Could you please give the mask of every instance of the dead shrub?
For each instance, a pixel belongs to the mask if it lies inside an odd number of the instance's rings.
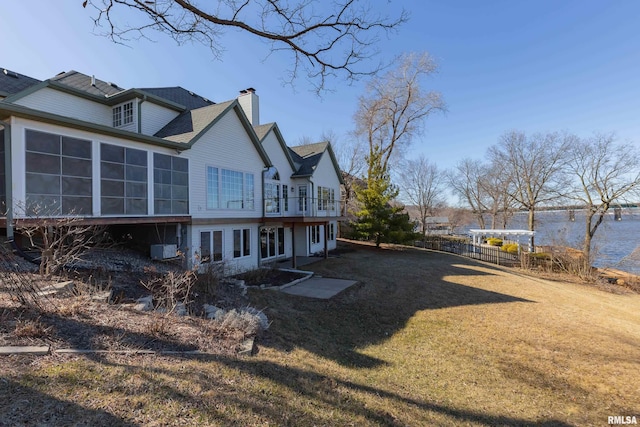
[[[17,320],[16,325],[13,335],[17,337],[22,338],[42,339],[47,337],[52,328],[53,327],[47,327],[38,319],[22,320]]]
[[[151,292],[154,301],[156,301],[155,307],[163,309],[169,313],[175,311],[179,304],[188,307],[193,300],[192,289],[198,278],[195,270],[185,270],[187,271],[177,272],[171,271],[161,276],[153,278],[148,281],[142,281],[141,284]]]
[[[171,319],[166,315],[153,316],[153,317],[147,325],[145,329],[147,334],[158,338],[167,336],[170,330],[171,326]]]
[[[76,277],[69,277],[74,279],[74,294],[80,296],[89,296],[105,292],[112,289],[112,277],[110,272],[103,268],[99,267],[91,270],[90,273],[81,280]]]
[[[72,317],[80,315],[83,311],[83,306],[87,303],[87,299],[83,298],[70,298],[58,304],[57,309],[58,314],[62,317]]]
[[[208,263],[200,266],[200,271],[198,274],[197,281],[195,284],[195,291],[207,297],[216,297],[219,293],[221,283],[224,277],[224,265],[220,263]]]
[[[232,334],[236,332],[242,333],[245,337],[257,335],[268,328],[270,324],[263,312],[252,307],[248,307],[241,309],[233,309],[228,311],[220,310],[213,322],[217,326],[220,331]]]
[[[246,336],[256,335],[260,330],[260,323],[257,317],[245,311],[240,311],[233,309],[224,314],[214,320],[219,324],[220,329],[225,330],[229,329],[241,332]]]

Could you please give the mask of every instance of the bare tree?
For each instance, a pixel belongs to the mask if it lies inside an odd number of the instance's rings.
[[[573,145],[567,168],[576,180],[574,190],[571,195],[573,199],[584,205],[586,213],[585,222],[585,231],[583,243],[584,265],[584,271],[589,271],[591,263],[591,253],[592,241],[607,212],[615,202],[620,203],[627,196],[640,197],[640,151],[631,144],[621,145],[615,144],[613,135],[595,135],[594,137],[577,142]]]
[[[15,233],[28,239],[30,246],[37,249],[40,253],[40,275],[49,276],[58,272],[65,266],[75,261],[80,260],[82,255],[89,249],[104,244],[107,240],[106,226],[88,224],[80,217],[72,214],[65,217],[57,217],[51,214],[54,209],[32,205],[27,209],[20,207],[27,215],[16,219]]]
[[[146,37],[151,30],[167,34],[179,44],[186,42],[196,42],[208,46],[216,59],[220,59],[224,50],[221,39],[225,30],[234,29],[251,35],[271,44],[269,52],[286,51],[292,55],[292,63],[287,81],[291,82],[303,73],[314,83],[318,91],[324,90],[329,77],[344,76],[349,80],[376,73],[382,66],[373,60],[377,54],[376,45],[381,35],[393,31],[408,19],[408,14],[402,9],[396,18],[381,17],[366,1],[352,0],[341,0],[330,3],[301,0],[284,2],[277,0],[226,0],[210,1],[186,0],[85,0],[82,6],[92,5],[95,11],[93,18],[96,26],[105,28],[103,33],[115,42],[126,44],[133,38]],[[133,26],[129,22],[141,22]]]
[[[511,131],[501,136],[498,144],[489,148],[489,157],[494,165],[500,165],[511,181],[510,195],[519,205],[528,210],[528,230],[535,230],[535,209],[560,197],[566,185],[562,172],[566,161],[566,155],[571,144],[577,139],[572,135],[556,133],[537,134],[527,137],[523,132]]]
[[[486,203],[487,211],[491,216],[491,228],[496,230],[499,217],[502,229],[506,229],[509,220],[513,215],[515,210],[514,201],[510,194],[511,181],[508,175],[503,171],[499,165],[490,165],[485,170],[485,174],[480,179],[480,185],[486,197]]]
[[[464,225],[467,225],[473,222],[473,216],[469,210],[465,208],[457,207],[453,207],[445,205],[438,208],[437,213],[440,216],[445,216],[448,218],[449,224],[454,232],[460,227]]]
[[[356,138],[350,138],[345,142],[339,142],[335,138],[336,144],[332,143],[343,177],[343,192],[342,196],[343,202],[343,215],[347,216],[356,210],[355,201],[356,203],[355,189],[358,183],[362,183],[362,176],[365,169],[365,164],[366,150],[362,141]]]
[[[454,194],[464,203],[469,206],[473,215],[477,219],[480,229],[486,229],[484,214],[487,210],[487,196],[483,182],[484,176],[486,175],[487,167],[481,161],[468,158],[464,158],[447,174],[448,183]]]
[[[399,173],[400,189],[407,202],[415,206],[418,212],[421,229],[424,238],[427,226],[427,218],[434,215],[434,210],[439,204],[443,202],[444,182],[443,175],[434,163],[431,163],[425,156],[421,155],[415,159],[407,160],[403,165],[401,175]]]
[[[382,173],[387,173],[390,159],[394,155],[398,156],[402,154],[402,150],[409,146],[414,138],[421,134],[425,120],[433,113],[445,111],[445,104],[440,93],[432,91],[426,91],[421,87],[422,79],[436,72],[437,66],[429,54],[425,52],[421,54],[414,53],[405,55],[398,60],[399,65],[382,76],[373,78],[367,86],[365,95],[360,97],[358,110],[355,115],[356,127],[356,135],[364,140],[368,146],[368,159],[377,159]],[[369,165],[369,175],[372,168],[377,169],[379,165]]]

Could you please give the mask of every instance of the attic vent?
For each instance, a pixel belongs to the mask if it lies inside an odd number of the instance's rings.
[[[190,91],[187,92],[192,96],[195,96],[194,92]]]
[[[202,98],[204,101],[208,103],[208,102],[212,102],[206,98]]]
[[[118,88],[118,85],[112,82],[109,82],[109,85],[115,88]]]
[[[6,69],[3,69],[3,73],[6,75],[10,77],[17,78],[19,77],[17,73],[10,71]]]

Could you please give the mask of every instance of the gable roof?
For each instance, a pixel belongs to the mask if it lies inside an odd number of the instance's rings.
[[[228,112],[234,111],[266,166],[271,166],[271,162],[259,139],[237,100],[216,104],[180,87],[137,89],[123,89],[118,86],[72,70],[61,73],[51,79],[42,82],[23,76],[26,83],[21,91],[8,84],[4,85],[13,91],[8,99],[0,100],[0,113],[13,114],[28,118],[35,118],[52,123],[63,123],[79,129],[92,130],[105,134],[113,134],[157,145],[177,147],[178,150],[188,149],[222,117]],[[83,121],[17,105],[14,101],[46,87],[63,91],[109,105],[114,105],[119,102],[138,97],[151,100],[183,112],[152,136],[148,136]],[[17,78],[8,72],[2,74],[12,79]]]
[[[289,148],[286,144],[282,135],[276,123],[275,122],[266,124],[254,126],[254,130],[261,144],[263,144],[266,137],[272,130],[291,168],[294,172],[297,170],[297,166],[292,157]]]
[[[233,101],[226,102],[212,105],[183,112],[153,135],[162,138],[176,142],[187,143],[203,131],[211,123],[224,114]]]
[[[233,111],[237,116],[250,139],[266,166],[271,166],[272,163],[237,100],[233,100],[218,104],[215,104],[192,110],[186,111],[179,115],[157,132],[154,136],[172,142],[183,144],[185,149],[189,149],[194,144],[224,116]]]
[[[200,108],[215,104],[215,103],[207,99],[181,87],[175,87],[143,88],[137,90],[139,90],[173,102],[183,106],[188,110]]]
[[[335,171],[340,183],[343,184],[343,179],[341,171],[330,144],[328,141],[318,143],[302,145],[294,147],[290,147],[289,150],[295,155],[293,156],[295,162],[300,164],[297,172],[292,177],[308,177],[312,176],[324,153],[327,152],[334,167]]]
[[[40,83],[40,80],[8,70],[3,68],[0,72],[0,96],[5,97],[19,92],[39,83]]]
[[[318,164],[326,147],[327,143],[316,143],[314,144],[309,144],[289,148],[291,152],[295,154],[296,161],[299,165],[294,177],[308,177],[312,175]]]
[[[120,87],[113,83],[106,82],[73,70],[68,72],[63,72],[50,79],[30,85],[18,92],[11,94],[4,101],[12,103],[35,92],[44,88],[49,88],[111,106],[136,98],[142,98],[155,103],[181,112],[186,110],[185,106],[175,102],[170,99],[160,97],[150,92],[145,92],[139,89],[125,89]]]

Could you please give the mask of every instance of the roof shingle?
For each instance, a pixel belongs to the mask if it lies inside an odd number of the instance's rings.
[[[215,104],[215,103],[181,87],[162,87],[158,88],[140,88],[139,90],[173,102],[183,106],[188,110],[200,108]]]
[[[162,138],[170,141],[182,143],[188,143],[202,131],[231,105],[235,101],[227,101],[227,102],[216,104],[183,112],[156,133],[154,136]]]
[[[113,83],[109,83],[81,73],[71,70],[71,71],[61,73],[51,79],[50,80],[87,93],[98,96],[107,96],[114,95],[125,90],[125,89],[119,87]]]
[[[0,96],[8,96],[19,92],[39,83],[40,83],[40,80],[8,70],[4,68],[0,70]]]
[[[295,162],[300,164],[297,171],[293,176],[296,177],[303,177],[312,175],[323,154],[327,148],[329,142],[321,142],[319,143],[309,144],[293,147],[289,147],[289,149]]]

